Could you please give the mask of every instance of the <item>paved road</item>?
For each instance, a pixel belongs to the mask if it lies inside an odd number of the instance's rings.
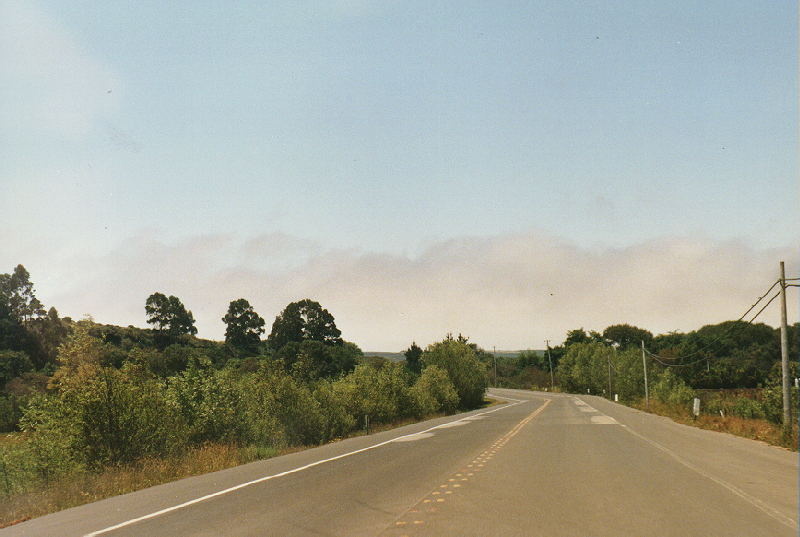
[[[591,396],[575,396],[495,389],[496,394],[510,399],[506,405],[422,423],[156,487],[43,517],[0,531],[0,536],[262,536],[534,536],[788,536],[797,534],[797,454],[748,440],[684,426]]]

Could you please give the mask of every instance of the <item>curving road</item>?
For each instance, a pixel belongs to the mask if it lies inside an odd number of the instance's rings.
[[[688,427],[594,397],[496,389],[492,393],[509,401],[505,405],[425,422],[156,487],[56,513],[0,531],[0,536],[177,536],[527,536],[789,536],[797,534],[797,454],[750,440]]]

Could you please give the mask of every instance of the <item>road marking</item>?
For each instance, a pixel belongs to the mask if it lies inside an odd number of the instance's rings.
[[[590,419],[593,424],[607,424],[618,425],[619,423],[613,418],[609,416],[605,415],[598,416],[591,416]]]
[[[427,432],[429,433],[420,433],[409,435],[407,437],[403,437],[393,440],[396,442],[412,442],[420,440],[434,436],[434,433]]]
[[[212,493],[166,508],[107,527],[84,535],[84,537],[94,537],[175,511],[257,484],[270,480],[296,473],[330,462],[375,449],[397,441],[402,441],[410,437],[423,434],[446,427],[453,423],[463,420],[464,418],[459,419],[432,427],[422,431],[405,435],[333,457],[317,461],[289,470],[266,476],[240,484]],[[531,400],[518,400],[507,398],[516,402],[490,410],[474,414],[473,416],[482,416],[513,407]]]
[[[620,425],[615,419],[598,411],[598,410],[579,399],[573,396],[573,399],[579,410],[585,413],[596,413],[600,415],[596,416],[590,416],[590,420],[592,424],[597,424]]]
[[[517,402],[517,403],[529,401],[531,400],[518,399],[499,394],[488,393],[489,396],[493,397],[497,397],[501,398],[505,400]]]
[[[445,503],[445,496],[452,496],[458,492],[469,479],[462,476],[474,476],[476,471],[480,471],[483,464],[493,457],[487,453],[491,451],[487,449],[478,456],[473,459],[466,467],[459,470],[453,474],[454,478],[448,478],[446,483],[438,486],[424,498],[397,518],[412,518],[408,515],[417,511],[414,506],[422,504],[429,504],[433,502],[440,503]],[[514,436],[528,423],[534,418],[539,415],[550,402],[550,400],[545,400],[545,403],[529,415],[524,418],[510,430],[492,444],[498,448]],[[496,453],[496,450],[492,450],[491,453]],[[473,468],[472,472],[467,470]],[[477,465],[477,469],[472,467]],[[459,479],[462,483],[458,484]]]
[[[461,419],[463,420],[459,420],[445,424],[439,427],[440,428],[448,428],[452,427],[463,426],[468,424],[471,422]]]

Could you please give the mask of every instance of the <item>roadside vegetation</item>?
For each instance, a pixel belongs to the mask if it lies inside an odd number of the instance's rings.
[[[332,314],[310,298],[289,304],[276,317],[266,338],[266,322],[243,297],[231,302],[221,319],[227,326],[224,343],[197,338],[193,314],[177,297],[155,291],[143,303],[148,329],[98,324],[88,317],[78,321],[61,317],[53,306],[47,310],[36,297],[29,274],[21,264],[9,274],[0,274],[0,525],[190,475],[221,469],[361,433],[367,427],[378,429],[480,406],[490,378],[496,386],[602,394],[637,408],[645,408],[641,342],[648,348],[649,411],[705,428],[729,432],[797,450],[797,429],[785,435],[779,426],[782,414],[778,331],[766,325],[731,321],[689,332],[658,335],[628,324],[610,326],[601,332],[571,329],[562,345],[542,351],[522,351],[515,357],[494,356],[463,337],[450,335],[423,348],[412,342],[400,363],[362,353],[358,346],[343,339]],[[790,354],[797,357],[800,323],[790,327]],[[701,415],[691,415],[692,398],[701,398]],[[793,409],[798,409],[796,388]]]
[[[551,390],[549,367],[552,361],[556,390],[605,396],[612,399],[615,394],[623,404],[667,416],[679,422],[760,440],[796,450],[798,445],[797,422],[789,434],[783,430],[779,331],[763,324],[730,321],[705,327],[687,334],[677,333],[655,336],[643,329],[628,325],[611,325],[601,333],[579,329],[568,332],[564,345],[549,349],[550,356],[541,351],[524,351],[514,360],[498,359],[498,386]],[[649,405],[645,403],[645,388],[641,344],[643,340],[647,349]],[[800,323],[790,327],[790,356],[798,355],[797,337],[800,332]],[[799,409],[797,388],[792,388],[795,420]],[[692,407],[695,396],[701,400],[699,417],[692,414]],[[797,362],[792,360],[790,374],[792,378],[798,377]]]
[[[145,312],[152,329],[101,325],[88,318],[78,321],[60,318],[53,307],[47,313],[35,297],[27,272],[21,265],[11,274],[0,274],[0,474],[0,526],[42,514],[194,474],[212,471],[361,433],[366,425],[377,428],[481,406],[487,383],[487,353],[461,336],[447,338],[422,349],[413,344],[406,363],[365,356],[355,344],[343,340],[331,313],[310,299],[292,303],[277,315],[265,342],[265,322],[244,298],[231,302],[223,320],[227,326],[225,344],[196,338],[192,313],[175,297],[156,292],[146,299]]]

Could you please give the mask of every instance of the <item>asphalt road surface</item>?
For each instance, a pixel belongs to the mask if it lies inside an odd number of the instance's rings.
[[[595,397],[493,389],[492,394],[509,399],[507,404],[378,433],[143,490],[35,519],[0,531],[0,537],[13,536],[216,536],[481,536],[584,536],[789,536],[798,534],[798,454],[762,443],[685,426]]]

